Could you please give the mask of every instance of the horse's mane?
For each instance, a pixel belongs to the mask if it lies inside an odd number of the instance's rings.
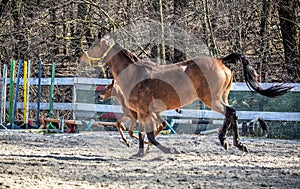
[[[122,49],[122,53],[124,53],[128,58],[134,62],[137,62],[141,60],[136,56],[136,55],[125,49]]]
[[[114,48],[124,55],[127,59],[137,66],[139,66],[148,69],[148,70],[157,71],[159,72],[162,68],[165,69],[175,69],[178,67],[174,66],[177,64],[164,65],[160,65],[155,63],[155,62],[143,60],[136,56],[135,54],[128,50],[122,47],[119,43],[115,43]]]
[[[116,49],[121,53],[127,58],[134,63],[135,62],[141,61],[141,59],[139,58],[133,53],[128,50],[123,48],[119,43],[115,43],[114,48]]]

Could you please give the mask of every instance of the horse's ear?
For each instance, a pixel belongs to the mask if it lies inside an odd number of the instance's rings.
[[[103,36],[103,32],[100,31],[98,34],[98,39],[101,39]]]
[[[98,39],[100,39],[104,37],[106,35],[107,31],[106,27],[101,27],[100,31],[98,33]]]

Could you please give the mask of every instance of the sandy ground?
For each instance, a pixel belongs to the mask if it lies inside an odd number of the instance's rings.
[[[246,154],[231,146],[227,152],[221,148],[215,134],[206,136],[194,135],[160,135],[158,139],[161,143],[179,150],[181,154],[172,155],[164,154],[156,148],[152,147],[149,154],[142,158],[129,158],[137,151],[138,143],[132,140],[132,146],[128,148],[121,141],[117,132],[94,132],[74,134],[58,134],[46,135],[21,131],[8,131],[0,130],[0,188],[104,188],[224,188],[300,188],[300,141],[264,139],[242,138],[243,142],[248,146],[250,152]]]

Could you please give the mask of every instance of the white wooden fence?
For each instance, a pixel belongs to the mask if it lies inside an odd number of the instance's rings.
[[[120,113],[122,112],[120,106],[116,105],[91,104],[85,103],[80,103],[76,101],[76,90],[90,90],[94,87],[98,85],[106,85],[111,83],[111,79],[85,78],[73,78],[54,78],[54,85],[74,86],[73,88],[74,98],[72,103],[53,103],[53,110],[72,110],[78,112],[87,113],[87,115],[92,112],[111,112]],[[260,117],[265,120],[284,121],[300,121],[300,112],[274,112],[252,111],[237,111],[239,119],[250,120],[256,117]],[[183,113],[179,114],[172,110],[163,112],[162,114],[163,116],[178,117],[184,118],[185,117],[193,118],[214,119],[223,119],[223,115],[213,111],[209,110],[181,109]],[[250,91],[245,83],[233,83],[231,90],[234,91]],[[28,78],[28,85],[38,85],[38,78]],[[290,92],[300,92],[300,83],[290,84],[295,86]],[[41,85],[50,85],[50,78],[42,78]],[[48,110],[49,106],[49,103],[40,103],[41,110]],[[29,102],[29,109],[37,109],[37,102]],[[17,102],[17,108],[19,109],[23,108],[23,102]],[[273,84],[270,83],[262,83],[263,88],[269,87]],[[23,79],[20,79],[20,85],[23,85]],[[9,108],[9,102],[6,103],[6,108]],[[9,84],[9,77],[6,83]]]

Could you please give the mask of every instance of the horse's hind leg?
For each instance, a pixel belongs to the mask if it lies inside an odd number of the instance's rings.
[[[230,126],[230,121],[226,115],[224,122],[223,121],[223,126],[219,133],[219,138],[221,145],[226,150],[228,150],[228,145],[229,147],[228,141],[226,139],[227,133]]]
[[[234,146],[235,146],[241,150],[241,151],[248,152],[248,150],[246,146],[241,142],[240,141],[238,129],[238,118],[236,114],[236,110],[234,108],[227,106],[226,107],[226,120],[225,120],[227,123],[230,122],[233,133],[233,142]],[[221,133],[223,132],[221,132],[219,136],[220,138]]]
[[[211,101],[211,104],[210,101],[202,101],[209,107],[213,110],[222,114],[225,116],[225,121],[224,119],[223,125],[219,133],[219,138],[221,145],[226,150],[228,150],[228,146],[229,146],[228,142],[226,139],[228,130],[229,130],[231,126],[230,115],[230,107],[220,100],[219,99],[217,100]]]

